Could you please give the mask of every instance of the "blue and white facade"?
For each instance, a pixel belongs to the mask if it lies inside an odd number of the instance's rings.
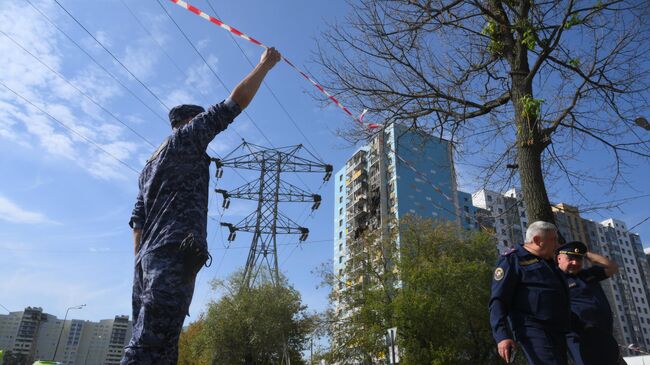
[[[407,127],[391,124],[371,139],[368,144],[359,148],[335,175],[334,236],[333,268],[338,280],[338,291],[355,284],[345,277],[345,263],[356,254],[350,244],[366,230],[388,234],[389,230],[398,219],[411,215],[443,221],[452,221],[468,229],[476,228],[474,215],[477,209],[471,205],[471,195],[457,191],[451,144],[447,141],[424,133],[409,131]],[[398,236],[396,244],[400,244]]]

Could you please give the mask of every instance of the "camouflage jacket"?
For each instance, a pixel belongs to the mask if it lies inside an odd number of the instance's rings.
[[[207,146],[218,133],[224,130],[241,111],[240,107],[230,98],[218,104],[210,107],[207,111],[198,115],[187,124],[177,129],[162,143],[145,164],[139,178],[139,192],[129,224],[134,229],[143,229],[136,262],[145,254],[168,244],[178,244],[192,233],[197,244],[207,248],[207,221],[209,182],[209,157],[206,153]]]

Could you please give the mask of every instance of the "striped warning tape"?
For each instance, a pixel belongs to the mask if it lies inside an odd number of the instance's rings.
[[[212,23],[230,32],[235,35],[244,39],[252,43],[265,48],[270,48],[254,38],[249,36],[235,28],[224,23],[218,19],[213,17],[192,5],[182,0],[170,0],[170,1]],[[355,117],[355,115],[336,98],[304,72],[297,67],[284,56],[282,58],[286,63],[307,80],[311,83],[328,98],[360,125],[364,125],[363,118],[366,112],[365,110],[359,117]],[[368,128],[373,129],[380,127],[380,124],[370,123],[365,124]]]

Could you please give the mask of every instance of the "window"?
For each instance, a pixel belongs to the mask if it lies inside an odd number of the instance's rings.
[[[342,180],[343,175],[339,175],[339,181],[343,181]]]
[[[500,222],[501,224],[505,224],[505,220],[502,218],[501,217]]]
[[[342,263],[343,259],[343,256],[339,256],[339,263]]]
[[[339,215],[343,215],[342,214],[343,211],[341,207],[339,210]]]
[[[343,245],[341,244],[339,244],[339,251],[342,251],[343,249]]]
[[[491,195],[487,195],[487,201],[490,202],[493,200],[492,196]]]
[[[341,230],[339,233],[339,238],[342,238],[343,233]]]
[[[502,208],[498,208],[498,213],[503,213],[503,209]]]
[[[341,227],[343,222],[342,220],[343,219],[339,220],[339,227]]]
[[[342,203],[343,201],[343,197],[339,197],[339,203]]]
[[[339,192],[342,192],[343,185],[342,187],[342,184],[339,188]]]

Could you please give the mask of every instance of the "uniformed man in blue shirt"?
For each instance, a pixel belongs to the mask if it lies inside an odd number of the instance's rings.
[[[225,101],[209,107],[207,111],[197,105],[181,105],[170,109],[169,116],[173,131],[147,161],[139,179],[139,192],[130,222],[134,235],[135,263],[132,304],[133,308],[133,333],[120,365],[159,365],[176,364],[178,356],[178,339],[191,302],[197,273],[209,257],[206,241],[210,159],[206,152],[208,145],[218,133],[225,129],[232,121],[251,101],[269,70],[282,58],[275,48],[267,48],[263,54],[257,66],[239,83]]]
[[[496,341],[499,355],[508,363],[513,361],[516,339],[531,365],[567,365],[567,352],[565,336],[569,328],[570,313],[568,288],[564,276],[555,263],[555,251],[558,247],[558,238],[556,226],[549,222],[537,221],[528,226],[525,243],[517,246],[504,253],[499,259],[493,277],[491,297],[489,304],[490,318],[493,335]]]
[[[567,336],[567,342],[570,353],[576,365],[615,365],[619,363],[619,352],[618,345],[613,336],[613,316],[607,299],[599,283],[615,274],[618,270],[617,264],[603,256],[589,251],[584,243],[575,240],[562,246],[558,250],[557,261],[559,267],[565,274],[569,289],[572,315],[571,326],[571,331]],[[591,267],[583,269],[584,258],[593,263]]]

